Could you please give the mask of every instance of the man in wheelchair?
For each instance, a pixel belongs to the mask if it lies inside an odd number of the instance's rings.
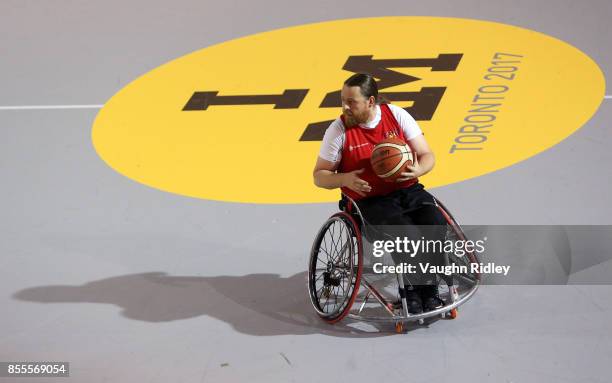
[[[340,188],[343,194],[355,201],[364,218],[370,224],[396,228],[390,235],[443,240],[446,220],[434,203],[434,197],[418,182],[418,178],[432,170],[435,162],[434,154],[429,147],[419,126],[406,110],[388,103],[379,96],[376,82],[370,74],[358,73],[345,80],[341,93],[342,113],[326,130],[313,173],[315,186],[327,189]],[[370,156],[375,145],[388,137],[396,137],[405,141],[415,155],[414,163],[402,173],[395,183],[385,182],[375,174],[370,165]],[[441,307],[445,304],[438,295],[437,281],[434,275],[404,275],[405,290],[400,289],[400,297],[405,294],[410,314],[430,311]],[[395,264],[408,260],[392,253]],[[428,259],[433,263],[440,263],[440,256]],[[432,229],[423,233],[423,224]]]

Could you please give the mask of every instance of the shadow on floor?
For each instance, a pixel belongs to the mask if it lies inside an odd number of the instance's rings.
[[[22,290],[12,296],[18,300],[42,303],[99,303],[112,304],[122,308],[121,314],[126,318],[149,322],[165,322],[192,318],[204,315],[212,317],[232,325],[235,330],[245,334],[261,336],[319,334],[342,337],[375,337],[395,334],[393,323],[371,326],[365,330],[358,325],[364,324],[345,319],[336,325],[329,325],[318,318],[311,305],[307,290],[307,272],[299,273],[286,278],[274,274],[251,274],[243,276],[223,276],[211,277],[189,276],[171,276],[161,272],[151,272],[113,277],[91,282],[80,286],[55,285],[35,287]],[[413,331],[422,327],[410,326],[407,331]]]

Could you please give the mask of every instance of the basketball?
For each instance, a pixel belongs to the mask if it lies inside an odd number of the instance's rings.
[[[373,170],[379,177],[388,182],[393,182],[400,177],[401,173],[405,171],[407,165],[413,165],[413,155],[411,150],[407,143],[398,138],[389,138],[382,141],[375,146],[370,158],[370,162]]]

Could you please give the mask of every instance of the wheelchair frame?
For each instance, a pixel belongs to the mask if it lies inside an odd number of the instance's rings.
[[[426,318],[438,317],[453,319],[457,317],[458,307],[471,298],[480,284],[480,275],[474,272],[473,279],[460,275],[446,276],[441,278],[448,287],[448,297],[444,302],[444,306],[434,310],[415,314],[409,314],[405,292],[404,279],[401,274],[396,274],[401,307],[394,307],[393,303],[363,275],[363,248],[362,227],[367,229],[368,225],[355,201],[344,195],[340,205],[341,211],[333,215],[326,221],[317,234],[310,253],[308,283],[309,294],[313,307],[322,320],[331,324],[339,322],[346,317],[357,320],[382,323],[394,322],[397,333],[404,332],[404,323],[415,321],[422,325]],[[434,204],[440,211],[447,221],[447,238],[450,233],[460,240],[466,240],[466,236],[454,218],[441,202],[434,197]],[[365,314],[364,309],[371,299],[382,308],[385,316]],[[468,279],[473,285],[466,291],[460,293],[455,282],[456,278]],[[478,257],[475,252],[465,253],[470,263],[479,263]],[[328,261],[323,268],[318,266],[322,258],[326,256]],[[446,265],[450,264],[449,253],[444,253],[444,261]],[[332,249],[322,249],[322,245],[330,245],[326,242],[331,242]],[[334,234],[339,231],[340,237],[338,241],[334,240]],[[359,304],[358,310],[351,309],[355,303]],[[331,252],[339,249],[337,256],[332,256]],[[328,310],[329,304],[333,300],[332,310]],[[344,278],[347,282],[345,287],[341,282]],[[323,284],[320,288],[318,283],[322,279]],[[346,206],[342,207],[342,201],[346,201]],[[322,298],[327,299],[322,305]],[[331,238],[326,236],[331,232]]]

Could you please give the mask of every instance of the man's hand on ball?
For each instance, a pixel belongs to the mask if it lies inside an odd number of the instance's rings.
[[[415,155],[414,161],[412,165],[407,165],[406,167],[406,171],[401,173],[400,172],[400,177],[396,178],[396,182],[402,182],[417,178],[423,174],[424,174],[424,172],[417,159]]]
[[[342,185],[344,187],[346,187],[363,197],[369,192],[372,190],[367,181],[361,179],[357,175],[364,172],[364,169],[360,169],[354,171],[343,174]]]

